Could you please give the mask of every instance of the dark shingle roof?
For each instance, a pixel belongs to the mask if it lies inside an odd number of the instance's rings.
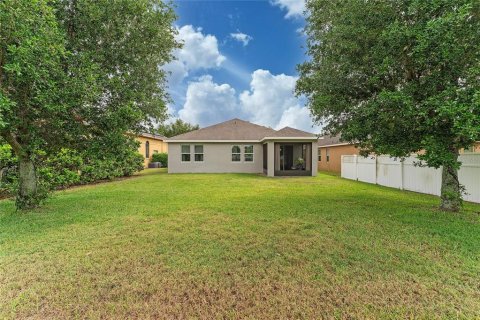
[[[316,137],[316,135],[311,133],[300,130],[293,128],[287,126],[277,131],[275,137]]]
[[[320,137],[318,141],[318,145],[319,147],[332,145],[343,144],[349,144],[346,142],[342,141],[340,136],[334,136],[327,135]]]
[[[289,127],[286,127],[278,131],[271,128],[255,124],[239,119],[234,119],[207,127],[169,138],[170,141],[181,140],[206,140],[230,140],[234,141],[251,140],[257,140],[259,141],[266,137],[310,137],[315,138],[314,134],[309,133]]]
[[[166,137],[161,135],[146,133],[140,133],[139,136],[149,138],[160,140],[165,140],[169,138]]]

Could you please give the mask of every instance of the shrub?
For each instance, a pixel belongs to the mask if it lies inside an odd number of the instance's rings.
[[[0,195],[11,194],[16,190],[17,180],[17,169],[16,162],[17,164],[17,159],[14,154],[12,149],[9,145],[5,144],[0,146]]]
[[[110,180],[117,177],[128,176],[143,169],[143,156],[139,154],[136,150],[129,150],[131,149],[122,151],[122,154],[112,155],[105,155],[101,158],[96,156],[85,157],[84,161],[85,163],[81,169],[81,183],[89,183],[101,180]]]
[[[159,162],[161,163],[163,167],[168,167],[168,154],[166,153],[154,153],[152,156],[152,162]]]
[[[39,177],[44,184],[50,189],[64,188],[73,185],[80,183],[81,179],[80,175],[80,171],[83,164],[83,160],[80,154],[72,149],[62,148],[59,152],[47,158],[40,163],[40,167],[38,169]]]
[[[90,183],[102,180],[110,180],[118,177],[129,176],[143,169],[143,156],[138,153],[135,148],[129,145],[124,148],[115,150],[115,152],[105,153],[100,156],[91,150],[86,150],[81,153],[72,149],[63,148],[58,152],[47,157],[45,152],[41,151],[37,152],[35,160],[35,164],[37,168],[38,185],[42,198],[46,198],[49,191],[60,188],[65,188],[74,185]],[[17,159],[9,145],[0,145],[0,195],[12,195],[16,193],[18,183]]]

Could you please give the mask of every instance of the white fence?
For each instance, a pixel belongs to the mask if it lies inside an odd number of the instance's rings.
[[[405,190],[436,195],[440,195],[442,170],[426,167],[415,166],[414,163],[418,161],[416,157],[412,157],[406,158],[403,162],[387,156],[370,157],[366,158],[354,155],[343,155],[341,162],[341,177]],[[461,184],[465,186],[467,194],[463,197],[467,201],[480,203],[480,154],[462,154],[459,159],[462,163],[459,173],[459,180]]]

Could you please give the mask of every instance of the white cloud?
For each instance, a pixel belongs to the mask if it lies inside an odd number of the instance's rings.
[[[177,28],[178,34],[176,38],[179,41],[183,43],[183,47],[173,52],[176,59],[164,67],[165,70],[171,72],[169,79],[170,86],[180,83],[191,71],[201,69],[207,69],[220,67],[227,58],[221,54],[218,48],[218,39],[213,35],[203,34],[201,28],[195,28],[191,25],[186,25],[180,28]]]
[[[282,128],[287,126],[299,129],[302,129],[308,132],[319,133],[319,126],[312,126],[312,120],[310,116],[310,112],[307,107],[303,106],[296,105],[291,107],[284,111],[280,120],[276,127],[277,129]]]
[[[235,40],[242,43],[244,47],[247,46],[250,41],[254,38],[250,36],[241,32],[236,32],[238,33],[230,33],[230,36]]]
[[[287,11],[286,18],[299,17],[301,17],[306,8],[305,5],[305,0],[271,0],[271,4],[278,6],[282,9]]]
[[[193,123],[198,123],[202,127],[237,117],[262,125],[278,129],[288,126],[315,133],[319,132],[319,127],[313,125],[308,108],[304,106],[301,100],[294,96],[294,90],[297,77],[282,74],[274,75],[267,70],[258,69],[251,76],[250,88],[237,96],[235,90],[228,84],[216,84],[210,75],[204,76],[194,82],[190,82],[187,91],[185,104],[178,114],[182,120]]]
[[[205,75],[194,82],[190,82],[188,86],[185,103],[182,109],[177,113],[182,120],[202,126],[206,126],[227,120],[231,118],[240,116],[239,111],[236,94],[235,90],[228,84],[216,84],[210,75]]]
[[[250,85],[250,89],[241,93],[239,98],[242,108],[249,116],[250,120],[256,123],[279,129],[285,126],[289,126],[310,131],[312,130],[312,123],[307,109],[301,105],[300,101],[294,94],[294,90],[297,78],[298,77],[290,76],[284,74],[276,75],[271,74],[268,70],[258,69],[252,75],[252,79]]]

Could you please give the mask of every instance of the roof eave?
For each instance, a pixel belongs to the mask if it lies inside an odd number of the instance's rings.
[[[260,140],[260,142],[269,141],[283,140],[294,141],[306,141],[304,140],[311,141],[317,141],[318,139],[318,137],[313,137],[309,136],[311,137],[266,137]]]

